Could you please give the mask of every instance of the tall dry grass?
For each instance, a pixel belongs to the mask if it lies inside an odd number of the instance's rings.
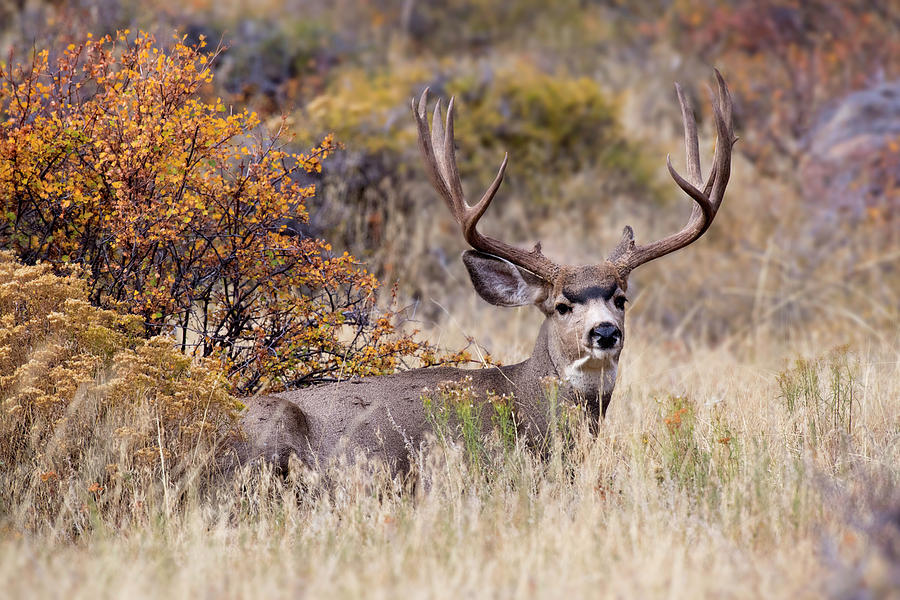
[[[338,465],[321,474],[296,466],[285,479],[266,470],[245,470],[220,487],[185,496],[172,511],[165,497],[185,492],[184,481],[147,478],[130,490],[129,502],[103,503],[103,496],[121,490],[90,490],[85,479],[53,492],[64,496],[66,509],[35,530],[21,507],[9,506],[10,487],[31,484],[7,480],[3,495],[0,586],[9,597],[275,596],[380,597],[536,596],[673,597],[751,597],[892,596],[898,585],[900,418],[900,374],[894,345],[836,349],[776,367],[765,341],[749,361],[719,348],[699,348],[681,359],[641,336],[630,340],[613,406],[596,439],[575,419],[543,457],[521,447],[507,452],[488,443],[493,461],[472,462],[462,442],[437,443],[417,460],[412,478],[396,481],[376,465]],[[88,452],[103,452],[107,443],[101,437]],[[82,523],[79,535],[72,537],[72,522]]]

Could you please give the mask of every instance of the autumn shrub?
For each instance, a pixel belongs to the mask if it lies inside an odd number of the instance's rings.
[[[208,481],[229,466],[227,443],[241,435],[236,420],[241,404],[231,395],[229,382],[220,362],[210,359],[197,362],[179,352],[172,338],[143,339],[141,318],[91,306],[85,281],[73,275],[64,278],[53,274],[49,264],[22,266],[9,251],[0,253],[0,481],[2,511],[29,510],[18,518],[35,527],[71,510],[71,502],[92,499],[101,505],[127,503],[170,490],[198,489],[197,481]],[[75,507],[74,522],[81,523],[88,517]]]
[[[461,159],[461,167],[485,177],[496,170],[498,158],[508,151],[518,171],[518,184],[528,189],[535,202],[559,205],[558,180],[553,174],[597,171],[597,182],[603,193],[641,192],[652,198],[654,194],[652,168],[637,146],[626,139],[619,125],[616,103],[595,79],[547,73],[524,61],[510,65],[490,78],[467,73],[447,83],[446,93],[460,98],[465,104],[465,118],[459,119],[456,128],[458,138],[473,150]]]
[[[266,136],[255,113],[228,109],[221,100],[206,103],[198,94],[213,81],[210,65],[218,56],[177,37],[167,50],[146,33],[130,34],[127,30],[115,36],[70,45],[61,51],[37,50],[30,62],[0,67],[0,247],[13,249],[27,264],[43,259],[61,270],[77,264],[88,280],[88,297],[93,304],[141,316],[146,334],[175,333],[183,351],[226,359],[238,390],[246,394],[264,386],[297,386],[349,376],[393,371],[402,358],[422,350],[408,335],[394,335],[393,314],[374,314],[377,283],[349,254],[335,254],[328,243],[301,234],[307,216],[305,201],[316,192],[309,175],[318,173],[335,146],[330,135],[306,154],[288,151],[279,131]]]

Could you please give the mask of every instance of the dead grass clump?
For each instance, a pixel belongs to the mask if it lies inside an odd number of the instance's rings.
[[[197,486],[193,480],[211,477],[219,463],[211,459],[225,439],[236,434],[235,419],[239,405],[230,394],[227,380],[214,362],[196,364],[176,350],[169,338],[140,339],[140,319],[90,306],[83,282],[77,278],[53,276],[49,265],[23,266],[9,253],[0,253],[0,382],[0,498],[11,527],[33,529],[63,520],[65,532],[81,531],[97,519],[118,521],[142,506],[146,497],[159,495],[166,506],[179,490]]]

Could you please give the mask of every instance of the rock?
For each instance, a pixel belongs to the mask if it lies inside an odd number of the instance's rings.
[[[806,154],[799,166],[805,197],[834,218],[864,218],[870,210],[898,210],[898,195],[886,196],[887,190],[900,186],[900,80],[849,94],[830,110],[826,111],[811,130],[805,142]]]

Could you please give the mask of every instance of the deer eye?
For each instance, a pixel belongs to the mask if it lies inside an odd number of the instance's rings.
[[[627,302],[627,298],[624,296],[619,296],[615,298],[614,303],[616,308],[621,311],[624,311],[625,307],[625,303]]]
[[[565,315],[569,313],[572,309],[572,307],[566,304],[562,303],[558,303],[555,308],[558,314]]]

